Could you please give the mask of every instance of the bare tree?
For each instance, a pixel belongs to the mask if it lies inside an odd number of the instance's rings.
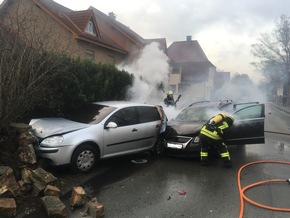
[[[70,41],[58,36],[54,30],[53,32],[54,27],[47,23],[47,19],[36,16],[33,8],[27,8],[23,11],[23,5],[20,5],[22,1],[19,2],[15,10],[12,14],[6,14],[1,11],[0,38],[0,130],[11,122],[17,121],[17,119],[34,106],[34,104],[42,100],[46,94],[53,91],[48,88],[47,84],[57,81],[64,73],[67,66],[62,62],[63,58],[62,54],[69,48]]]
[[[277,84],[278,83],[283,84],[283,95],[288,96],[290,81],[290,17],[282,14],[275,24],[275,29],[270,33],[265,33],[260,35],[262,36],[258,39],[258,43],[252,45],[252,54],[260,59],[260,62],[254,64],[265,76],[269,81],[271,83]]]

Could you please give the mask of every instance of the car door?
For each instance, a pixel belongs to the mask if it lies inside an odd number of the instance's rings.
[[[113,128],[104,128],[104,155],[106,157],[124,154],[127,154],[144,150],[149,149],[152,147],[156,139],[161,123],[161,119],[158,111],[156,107],[144,106],[136,106],[124,108],[116,112],[106,121],[105,126],[110,122],[113,122],[117,124],[117,127]]]
[[[141,148],[152,148],[155,142],[159,135],[160,131],[165,131],[160,128],[163,128],[162,123],[162,118],[159,112],[157,107],[149,106],[137,106],[138,110],[139,122],[139,131],[141,132],[142,136],[142,141],[140,141],[140,144]]]
[[[264,131],[265,111],[265,104],[252,104],[254,105],[247,106],[238,110],[233,113],[235,120],[233,125],[230,129],[226,136],[226,144],[250,144],[265,143]]]
[[[134,106],[130,107],[127,107],[119,110],[112,114],[105,124],[104,131],[104,156],[108,157],[127,153],[134,150],[138,148],[139,143],[142,139],[141,133],[139,127],[139,122],[137,114],[137,108]],[[105,128],[111,122],[118,124],[113,128]]]

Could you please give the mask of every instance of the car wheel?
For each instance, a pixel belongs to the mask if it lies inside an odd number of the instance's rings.
[[[83,145],[82,145],[76,149],[73,153],[71,160],[71,168],[73,172],[80,173],[85,173],[91,171],[94,167],[99,157],[99,153],[95,147],[91,145],[87,144]]]
[[[163,138],[161,138],[157,140],[154,147],[153,154],[155,156],[164,156],[164,155],[166,152],[166,145],[167,143],[165,139]]]

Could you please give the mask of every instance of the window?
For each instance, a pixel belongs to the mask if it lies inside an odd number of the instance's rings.
[[[92,34],[96,35],[96,30],[94,24],[92,20],[91,19],[88,23],[88,24],[85,31]]]
[[[239,110],[234,113],[235,117],[239,118],[240,119],[244,119],[259,118],[264,117],[263,110],[264,112],[264,105],[260,104],[261,105],[255,105],[244,108],[243,108]]]
[[[127,126],[137,124],[138,122],[136,115],[136,112],[134,107],[129,107],[127,108],[121,109],[111,116],[107,122],[115,122],[119,127],[122,126]]]
[[[157,109],[158,108],[152,107],[141,106],[139,107],[138,108],[140,123],[153,122],[151,121],[161,120],[159,113]]]
[[[247,106],[258,104],[260,103],[258,102],[247,102],[245,103],[238,103],[234,104],[234,110],[237,110]]]

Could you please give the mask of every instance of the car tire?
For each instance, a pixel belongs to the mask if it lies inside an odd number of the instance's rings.
[[[166,145],[167,143],[165,139],[163,138],[159,138],[156,142],[154,146],[153,153],[154,157],[155,156],[161,157],[165,155],[166,151]]]
[[[99,158],[99,153],[97,149],[92,145],[88,144],[84,144],[84,145],[79,146],[73,153],[70,166],[71,166],[71,170],[76,173],[86,173],[91,171],[95,166]]]

